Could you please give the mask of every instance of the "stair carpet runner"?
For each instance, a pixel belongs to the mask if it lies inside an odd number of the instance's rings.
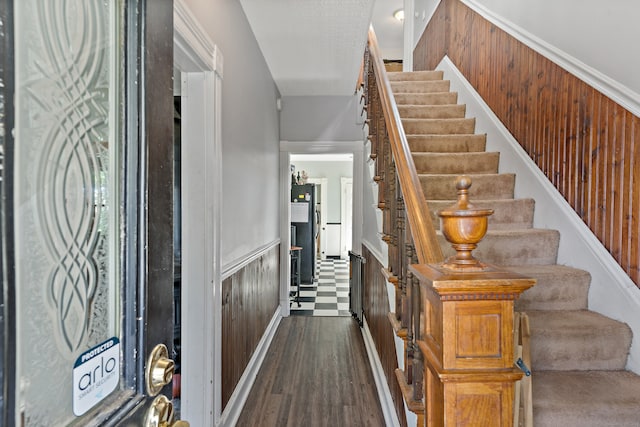
[[[475,134],[475,119],[465,117],[465,105],[457,105],[457,93],[449,91],[449,82],[443,80],[443,72],[388,72],[392,88],[418,174],[436,226],[439,222],[436,212],[455,203],[455,180],[462,173],[471,177],[470,200],[475,207],[495,209],[489,219],[488,233],[473,254],[476,258],[537,279],[537,285],[525,292],[516,303],[516,310],[526,312],[530,319],[534,426],[640,426],[640,377],[624,369],[633,335],[627,325],[588,310],[587,302],[590,277],[588,272],[556,264],[560,236],[559,231],[533,228],[534,199],[514,199],[515,174],[498,173],[499,153],[485,152],[486,135]],[[437,232],[446,258],[454,253],[442,235]]]

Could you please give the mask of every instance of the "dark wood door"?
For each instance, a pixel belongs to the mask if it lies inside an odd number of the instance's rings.
[[[0,114],[4,132],[0,132],[2,163],[1,178],[3,299],[1,369],[4,391],[1,402],[4,425],[142,425],[154,401],[170,391],[171,352],[173,329],[172,174],[173,162],[173,2],[169,0],[74,0],[0,0],[1,29]],[[155,411],[160,418],[168,416],[167,401]],[[164,347],[168,350],[152,360],[152,350]],[[153,371],[157,381],[148,383]]]

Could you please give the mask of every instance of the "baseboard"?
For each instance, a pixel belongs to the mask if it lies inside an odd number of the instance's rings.
[[[240,415],[250,391],[252,387],[269,348],[282,317],[279,306],[265,331],[265,332],[247,366],[228,402],[223,412],[217,425],[221,427],[234,427]]]
[[[640,337],[640,292],[638,288],[606,249],[509,132],[450,60],[446,56],[436,68],[445,72],[444,78],[451,81],[451,90],[458,92],[458,102],[466,104],[467,117],[476,117],[476,132],[487,134],[487,151],[500,151],[500,172],[517,172],[516,185],[516,197],[533,197],[536,201],[534,227],[561,230],[561,239],[557,262],[591,272],[592,279],[589,295],[589,309],[628,324],[636,337]],[[640,339],[633,339],[626,368],[640,375]]]
[[[395,427],[400,425],[397,415],[395,411],[395,407],[383,368],[381,363],[371,334],[365,317],[362,329],[361,328],[365,346],[379,397],[386,426],[391,426]]]

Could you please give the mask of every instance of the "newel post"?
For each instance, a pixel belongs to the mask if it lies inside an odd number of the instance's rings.
[[[424,384],[425,426],[509,426],[513,424],[513,412],[515,384],[524,374],[514,365],[514,301],[524,291],[535,284],[535,280],[482,263],[471,256],[471,252],[487,230],[487,216],[492,214],[491,210],[476,209],[466,200],[471,181],[463,176],[457,183],[458,201],[454,206],[439,213],[443,232],[457,253],[442,263],[431,265],[413,265],[409,268],[420,283],[420,293],[424,312],[418,344],[424,358]]]

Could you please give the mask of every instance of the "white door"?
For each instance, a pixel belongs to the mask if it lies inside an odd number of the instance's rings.
[[[2,424],[26,426],[76,425],[159,425],[163,421],[171,422],[171,403],[162,393],[170,390],[173,299],[171,172],[172,164],[172,0],[150,1],[148,14],[146,0],[0,0],[1,32],[3,67],[0,71],[4,130],[0,144],[4,153],[2,175],[2,254],[4,303],[10,316],[3,318],[2,376],[4,381]]]

